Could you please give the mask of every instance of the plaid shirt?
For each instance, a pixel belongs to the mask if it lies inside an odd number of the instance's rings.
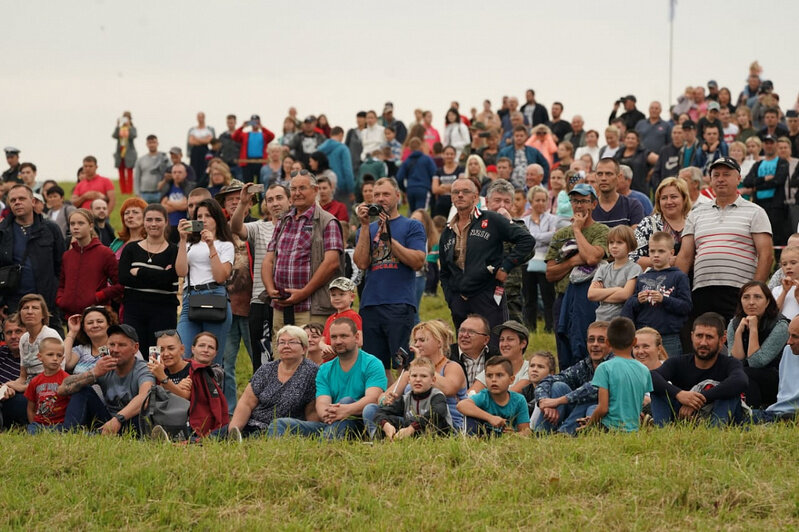
[[[267,252],[276,252],[276,257],[274,271],[274,285],[277,290],[284,291],[289,288],[294,289],[302,289],[308,284],[312,276],[311,265],[311,254],[313,230],[313,217],[315,210],[318,206],[315,204],[295,219],[296,209],[292,208],[287,215],[283,217],[279,223],[275,233],[278,237],[272,239],[267,247]],[[323,229],[324,251],[336,250],[343,253],[343,240],[339,226],[333,220]],[[295,312],[304,312],[310,310],[310,298],[295,305]],[[277,308],[273,301],[273,307]]]
[[[577,404],[594,403],[598,401],[598,389],[591,384],[595,371],[592,363],[590,357],[587,357],[558,374],[549,376],[543,379],[535,389],[535,401],[537,405],[539,399],[550,398],[551,387],[554,382],[564,382],[573,390],[565,396],[570,404]],[[614,356],[611,352],[603,358],[602,362],[606,361]]]

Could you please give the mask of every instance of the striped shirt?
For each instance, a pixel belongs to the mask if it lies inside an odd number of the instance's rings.
[[[251,246],[253,257],[253,286],[251,303],[257,303],[261,301],[257,297],[266,290],[261,277],[261,268],[269,243],[271,242],[275,226],[273,222],[260,220],[244,224],[247,234],[247,240]]]
[[[695,253],[693,290],[709,286],[730,286],[738,288],[753,279],[757,265],[757,252],[752,234],[764,233],[772,235],[771,225],[763,208],[738,196],[734,203],[720,209],[716,202],[699,204],[688,215],[682,235],[694,237]]]

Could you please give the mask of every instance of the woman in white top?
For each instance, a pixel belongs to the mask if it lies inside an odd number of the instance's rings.
[[[20,353],[20,378],[11,387],[18,392],[24,392],[27,384],[37,375],[43,371],[42,362],[37,358],[40,342],[46,338],[61,338],[57,331],[46,325],[49,321],[50,317],[47,305],[43,297],[38,294],[27,294],[21,298],[18,306],[20,319],[26,331],[21,338],[19,343]]]
[[[203,321],[194,321],[189,319],[189,301],[193,295],[227,295],[226,283],[231,274],[234,257],[234,247],[230,228],[218,203],[210,198],[200,202],[196,208],[193,220],[204,222],[202,232],[190,232],[191,222],[183,219],[178,226],[180,239],[175,268],[177,275],[185,278],[181,313],[177,327],[178,332],[184,344],[186,352],[191,352],[191,340],[201,332],[209,332],[215,335],[220,345],[224,345],[232,322],[232,315],[229,300],[224,321],[215,322]],[[222,364],[222,349],[217,354],[216,364]]]
[[[585,153],[591,156],[593,163],[592,169],[594,169],[599,159],[599,153],[600,149],[598,143],[599,135],[597,131],[592,129],[586,132],[586,145],[581,147],[577,148],[574,157],[579,160]]]
[[[456,161],[460,161],[461,156],[465,147],[471,143],[471,139],[468,127],[462,122],[458,110],[454,108],[450,108],[447,112],[445,120],[446,124],[442,145],[446,146],[452,146],[456,152]]]

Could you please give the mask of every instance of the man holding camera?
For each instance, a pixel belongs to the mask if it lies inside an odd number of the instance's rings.
[[[618,118],[624,122],[627,130],[634,130],[638,122],[646,118],[643,113],[636,108],[637,101],[635,95],[628,95],[621,98],[614,103],[613,108],[608,121],[608,124],[612,124],[616,118],[619,107],[623,104],[625,112],[621,114]]]
[[[239,161],[239,165],[243,171],[243,181],[246,183],[257,182],[260,170],[264,163],[268,158],[267,151],[269,143],[275,138],[274,133],[267,129],[262,127],[259,115],[253,114],[248,122],[243,124],[233,132],[230,139],[240,144]],[[249,126],[249,130],[245,132],[244,127]]]
[[[360,204],[356,210],[361,226],[357,234],[353,260],[356,266],[366,272],[365,283],[360,303],[360,313],[363,324],[363,350],[379,358],[383,363],[389,382],[393,380],[390,369],[397,366],[396,353],[399,348],[407,345],[416,312],[417,298],[415,288],[415,272],[423,268],[426,258],[426,238],[423,226],[419,222],[400,215],[397,208],[400,198],[399,186],[394,178],[381,178],[375,183],[373,193],[375,205]],[[378,220],[369,223],[374,216]]]

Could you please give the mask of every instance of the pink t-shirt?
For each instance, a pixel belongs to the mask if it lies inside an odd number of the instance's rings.
[[[91,191],[96,191],[108,196],[108,191],[114,190],[114,185],[109,179],[96,174],[92,180],[84,180],[78,183],[74,189],[73,194],[79,196]],[[87,209],[91,209],[91,204],[92,200],[86,200],[78,207]]]

